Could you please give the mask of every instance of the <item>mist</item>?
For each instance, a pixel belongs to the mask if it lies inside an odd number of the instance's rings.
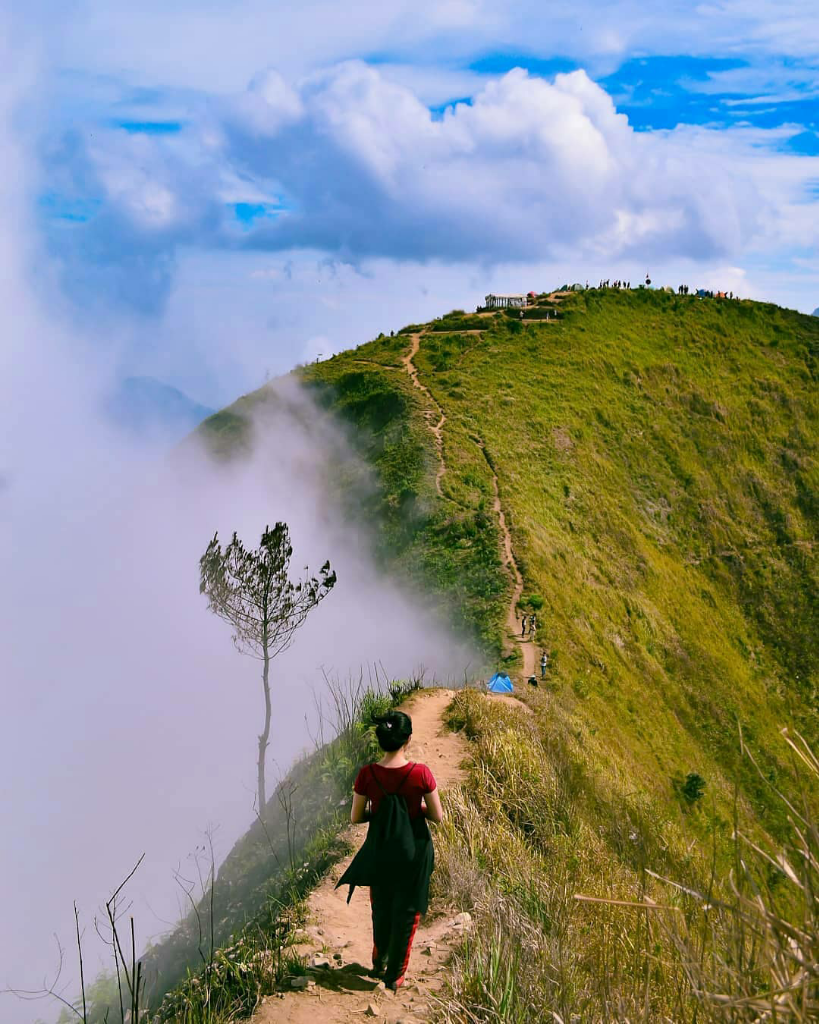
[[[85,930],[86,977],[106,966],[92,917],[143,852],[147,855],[129,889],[141,944],[167,930],[178,918],[180,893],[172,877],[211,826],[219,862],[254,817],[256,739],[263,717],[259,664],[233,650],[229,627],[209,612],[198,590],[198,560],[216,530],[226,541],[234,530],[254,548],[265,525],[282,519],[291,526],[294,574],[330,559],[339,584],[298,633],[293,648],[274,662],[271,674],[274,707],[268,765],[269,785],[311,741],[308,721],[325,672],[345,677],[378,662],[394,678],[425,668],[431,678],[461,677],[475,656],[372,565],[365,526],[345,523],[324,491],[326,459],[348,451],[342,431],[290,380],[275,384],[278,401],[255,427],[253,454],[239,463],[216,464],[195,441],[161,456],[116,432],[98,412],[116,377],[117,336],[101,351],[92,335],[64,328],[48,262],[28,241],[34,236],[21,214],[27,197],[23,157],[0,111],[0,136],[7,172],[0,186],[0,305],[4,317],[0,399],[0,675],[4,705],[0,724],[0,776],[3,788],[0,875],[4,882],[0,985],[37,990],[58,964],[55,932],[66,949],[63,993],[71,999],[79,989],[72,947],[74,900]],[[53,1001],[25,1003],[3,993],[0,1011],[4,1023],[23,1024],[57,1015]]]
[[[255,743],[263,709],[258,663],[234,651],[228,627],[209,612],[198,590],[198,560],[215,530],[226,540],[235,529],[248,545],[256,546],[265,523],[290,523],[294,554],[291,572],[331,559],[339,584],[298,633],[293,648],[274,662],[271,675],[274,707],[268,772],[272,779],[311,741],[307,722],[324,672],[345,677],[378,662],[395,679],[424,668],[439,679],[462,675],[474,657],[377,572],[370,560],[365,531],[342,521],[321,486],[325,459],[344,442],[318,410],[303,418],[308,397],[288,381],[274,412],[255,427],[254,455],[237,465],[217,466],[198,445],[189,444],[161,464],[143,461],[136,452],[116,448],[101,427],[85,437],[72,435],[73,451],[55,445],[55,455],[71,465],[55,489],[44,464],[26,486],[15,479],[3,494],[4,511],[11,514],[11,542],[6,553],[0,602],[5,637],[0,662],[6,696],[3,729],[4,828],[2,877],[16,880],[7,899],[1,952],[7,984],[35,988],[55,958],[52,930],[69,940],[73,899],[87,924],[108,893],[143,851],[147,856],[130,889],[141,937],[146,940],[174,920],[179,893],[171,875],[211,824],[216,826],[216,856],[221,859],[254,816]],[[98,954],[88,928],[91,965]]]

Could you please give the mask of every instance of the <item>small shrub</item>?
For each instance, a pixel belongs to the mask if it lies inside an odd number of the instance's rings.
[[[393,705],[392,699],[390,693],[380,693],[371,691],[367,691],[362,698],[361,707],[361,720],[364,727],[372,727],[375,723],[375,719],[385,714]]]
[[[697,772],[690,772],[684,777],[678,773],[672,776],[671,782],[672,788],[679,798],[684,802],[684,806],[692,807],[702,798],[707,783]]]
[[[683,796],[691,805],[702,798],[706,784],[705,780],[697,772],[692,772],[687,775],[681,790]]]

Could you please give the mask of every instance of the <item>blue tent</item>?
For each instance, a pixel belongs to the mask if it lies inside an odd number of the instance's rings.
[[[508,693],[513,691],[513,685],[508,675],[503,675],[497,671],[491,678],[487,685],[488,692]]]

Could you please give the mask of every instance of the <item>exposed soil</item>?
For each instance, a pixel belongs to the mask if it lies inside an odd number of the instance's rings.
[[[487,462],[492,473],[493,507],[498,517],[501,532],[504,565],[513,583],[513,593],[506,619],[507,634],[506,645],[507,653],[514,643],[520,648],[523,660],[521,677],[524,681],[536,673],[536,646],[533,640],[520,636],[517,613],[517,605],[523,591],[523,579],[514,556],[511,535],[507,525],[501,501],[497,476],[487,456]],[[420,390],[435,410],[427,409],[424,414],[433,436],[439,463],[435,481],[437,493],[444,497],[441,483],[446,470],[443,443],[443,429],[446,419],[444,412],[427,387],[420,381],[418,371],[413,360],[420,347],[421,333],[411,335],[410,351],[401,360],[414,386]],[[477,442],[486,456],[485,448],[482,441]],[[460,333],[483,333],[478,330]]]
[[[434,407],[434,411],[430,409],[425,410],[424,415],[432,432],[439,461],[439,465],[436,475],[436,489],[439,496],[444,497],[441,482],[446,471],[443,449],[443,427],[446,421],[446,417],[442,409],[426,386],[420,382],[417,369],[414,364],[413,360],[420,347],[420,333],[411,335],[411,345],[408,354],[402,358],[402,362],[414,386],[423,392],[429,403]]]
[[[335,890],[334,885],[351,860],[352,855],[337,865],[308,898],[309,922],[297,951],[311,958],[317,954],[326,958],[330,966],[309,969],[310,987],[267,997],[252,1019],[254,1024],[347,1024],[364,1019],[408,1023],[425,1020],[429,1004],[443,983],[440,972],[453,943],[458,941],[468,923],[459,923],[455,912],[422,921],[415,938],[406,982],[395,995],[365,973],[371,965],[372,932],[368,889],[356,888],[349,906],[346,902],[347,888]],[[468,749],[463,737],[446,729],[441,718],[454,693],[451,689],[419,692],[404,705],[413,720],[413,738],[408,757],[429,765],[441,790],[461,780]],[[363,841],[367,825],[350,826],[346,835],[357,849]]]
[[[392,1024],[414,1024],[428,1019],[429,1011],[443,985],[443,969],[453,947],[461,942],[464,933],[472,925],[468,914],[458,914],[455,909],[423,919],[415,937],[405,984],[394,994],[366,974],[371,965],[372,932],[368,889],[357,888],[347,905],[347,887],[337,890],[333,887],[352,859],[353,853],[335,866],[308,899],[308,922],[295,951],[320,963],[308,968],[308,986],[266,997],[252,1019],[252,1024],[351,1024],[364,1018]],[[410,759],[428,764],[442,790],[464,779],[463,765],[469,749],[462,735],[449,731],[443,723],[443,713],[456,691],[437,689],[416,693],[404,706],[413,719],[413,737],[409,752]],[[362,843],[367,825],[349,826],[346,835],[356,851]],[[508,702],[528,710],[518,699],[504,695],[486,695],[487,700]]]
[[[535,674],[535,643],[532,639],[522,637],[517,615],[517,606],[523,591],[523,578],[514,556],[511,534],[508,528],[500,497],[498,478],[487,455],[483,442],[476,438],[476,442],[483,452],[492,475],[493,497],[493,508],[497,515],[501,534],[504,565],[513,583],[513,593],[507,613],[506,622],[507,633],[506,648],[508,653],[512,644],[516,644],[521,650],[523,662],[521,673],[524,680]]]

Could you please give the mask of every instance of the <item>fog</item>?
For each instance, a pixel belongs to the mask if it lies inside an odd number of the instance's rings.
[[[429,677],[461,676],[475,655],[372,564],[366,523],[345,523],[326,492],[326,460],[352,457],[341,428],[312,407],[291,379],[274,384],[276,400],[254,427],[254,453],[244,462],[218,466],[195,443],[167,452],[119,435],[98,411],[126,372],[163,377],[210,405],[296,363],[459,306],[469,309],[489,291],[520,291],[589,278],[642,275],[645,266],[613,267],[604,249],[566,256],[566,262],[484,264],[406,258],[334,261],[314,250],[277,253],[152,248],[150,230],[123,245],[126,272],[159,251],[159,270],[174,277],[165,310],[150,320],[105,307],[116,295],[99,250],[88,244],[78,265],[58,264],[43,248],[42,226],[32,212],[54,183],[37,178],[45,145],[71,129],[96,130],[101,114],[84,124],[85,97],[49,136],[48,119],[56,121],[74,55],[61,52],[64,26],[74,24],[73,5],[51,5],[43,25],[35,3],[18,14],[43,39],[42,67],[27,62],[31,39],[13,38],[0,11],[0,153],[0,617],[0,779],[2,915],[0,919],[0,987],[39,988],[57,965],[56,934],[66,948],[65,995],[76,995],[73,901],[80,907],[89,977],[105,964],[93,927],[94,913],[143,852],[145,859],[128,889],[141,944],[167,929],[176,920],[180,892],[172,877],[212,826],[219,861],[253,819],[257,737],[264,715],[258,663],[234,651],[228,626],[211,614],[198,590],[198,560],[215,530],[226,540],[235,529],[254,548],[265,526],[284,519],[292,528],[294,574],[330,559],[340,581],[272,668],[273,713],[267,788],[311,739],[307,722],[325,671],[343,677],[377,663],[396,678],[426,667]],[[753,292],[744,269],[721,264],[693,266],[665,261],[662,280]],[[57,1016],[53,1002],[25,1003],[0,993],[0,1022],[20,1024]],[[97,296],[80,287],[70,299],[72,275],[92,267]],[[807,308],[801,291],[781,274],[775,290]],[[121,83],[85,81],[83,87],[129,93]],[[174,64],[185,69],[185,54],[173,45]],[[53,69],[49,86],[42,84],[43,67]]]
[[[287,400],[257,427],[254,455],[239,465],[219,467],[194,445],[159,465],[144,460],[119,446],[101,428],[85,436],[73,431],[66,445],[55,422],[53,457],[23,479],[14,476],[2,496],[8,531],[0,599],[4,636],[0,664],[5,696],[2,739],[3,823],[2,878],[15,880],[5,900],[1,952],[6,983],[35,988],[55,955],[51,931],[69,941],[73,899],[77,900],[86,921],[143,850],[148,855],[130,889],[141,936],[146,939],[174,917],[179,892],[171,871],[192,850],[209,824],[216,824],[216,854],[220,859],[253,817],[256,738],[263,708],[258,662],[234,652],[228,627],[209,612],[198,590],[198,560],[215,529],[227,540],[234,529],[254,547],[265,524],[282,519],[291,525],[294,573],[330,558],[340,580],[298,633],[293,648],[273,663],[273,710],[269,778],[310,742],[306,719],[324,671],[344,676],[378,662],[395,678],[424,667],[439,678],[462,675],[472,656],[376,570],[369,559],[366,533],[343,522],[323,492],[324,459],[344,443],[317,411],[301,427],[287,406],[303,412],[308,399],[292,384],[278,388]]]
[[[0,678],[4,703],[0,726],[0,777],[3,789],[0,870],[4,892],[0,953],[0,985],[37,989],[57,963],[55,932],[66,947],[66,996],[77,992],[72,950],[73,900],[78,904],[85,930],[87,974],[97,973],[104,950],[92,931],[94,913],[143,851],[146,858],[129,889],[141,942],[162,932],[176,919],[179,893],[172,874],[214,825],[217,858],[221,859],[253,818],[256,746],[263,710],[258,663],[235,652],[228,627],[209,612],[198,590],[198,560],[216,529],[226,540],[234,529],[254,548],[266,523],[284,520],[292,526],[293,573],[330,559],[340,581],[272,669],[273,716],[267,778],[272,781],[310,741],[306,719],[325,670],[342,676],[378,661],[390,675],[401,678],[422,666],[439,678],[462,675],[472,655],[372,566],[365,526],[344,524],[323,489],[327,451],[336,459],[346,444],[337,426],[310,408],[294,382],[277,383],[277,410],[256,425],[254,455],[240,464],[217,466],[193,443],[161,458],[116,434],[96,413],[114,378],[115,336],[106,356],[83,335],[61,329],[59,292],[49,290],[50,267],[22,242],[32,234],[17,215],[26,196],[22,161],[7,130],[0,132],[7,172],[0,188],[0,306],[4,320],[0,396]],[[16,1024],[57,1015],[53,1003],[22,1003],[7,994],[0,996],[0,1019]],[[36,296],[29,287],[33,270],[38,278]]]

